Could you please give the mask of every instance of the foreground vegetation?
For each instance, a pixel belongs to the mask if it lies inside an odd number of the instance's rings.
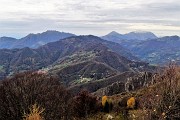
[[[164,70],[164,71],[157,74],[153,84],[148,87],[135,91],[127,93],[123,93],[110,96],[103,96],[100,98],[94,96],[87,91],[83,90],[78,94],[74,96],[74,94],[69,92],[66,88],[64,88],[59,79],[45,74],[33,72],[27,72],[18,74],[11,78],[1,81],[0,86],[0,120],[65,120],[78,120],[82,119],[89,120],[96,120],[111,119],[124,120],[128,119],[143,120],[143,119],[150,120],[158,120],[160,119],[175,120],[180,118],[180,67],[171,65]]]

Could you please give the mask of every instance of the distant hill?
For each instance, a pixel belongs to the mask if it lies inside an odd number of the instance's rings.
[[[179,64],[180,64],[180,50],[178,46],[180,46],[180,38],[177,36],[169,36],[158,38],[152,33],[150,32],[143,32],[139,33],[135,32],[131,32],[127,34],[123,35],[115,32],[112,32],[106,36],[102,37],[104,39],[118,43],[124,47],[130,50],[131,53],[133,53],[133,55],[141,59],[142,60],[152,64],[163,65],[167,64],[172,61],[174,61]],[[131,39],[134,38],[134,40]]]
[[[0,48],[12,48],[13,47],[13,43],[14,45],[17,41],[18,43],[18,40],[14,38],[8,37],[0,37]]]
[[[112,31],[112,32],[106,35],[101,37],[103,39],[119,43],[122,43],[122,40],[139,40],[137,41],[141,40],[154,39],[158,37],[151,32],[132,32],[125,34],[121,34],[114,31]]]
[[[166,64],[171,61],[177,61],[179,64],[180,58],[180,37],[176,36],[169,36],[165,37],[143,41],[130,47],[129,49],[136,55],[142,59],[149,62],[157,64]]]
[[[151,32],[143,32],[139,31],[141,32],[132,32],[125,34],[124,35],[127,40],[142,40],[153,39],[157,38],[157,36]]]
[[[74,34],[62,32],[54,31],[46,31],[46,32],[35,34],[30,34],[25,37],[24,37],[20,39],[11,38],[7,37],[1,37],[0,40],[0,46],[1,50],[3,48],[11,49],[16,48],[23,48],[25,47],[36,48],[40,46],[47,44],[45,43],[53,42],[57,41],[61,39],[73,36],[75,36]]]

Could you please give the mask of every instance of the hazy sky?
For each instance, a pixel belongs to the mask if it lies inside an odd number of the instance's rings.
[[[29,33],[36,33],[48,30],[55,30],[69,32],[77,34],[87,34],[102,35],[106,34],[111,31],[116,31],[120,33],[126,33],[132,31],[151,31],[160,36],[169,35],[180,35],[180,0],[0,0],[0,36],[22,37]]]

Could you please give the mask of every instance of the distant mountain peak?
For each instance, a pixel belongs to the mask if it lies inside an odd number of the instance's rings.
[[[108,35],[113,35],[111,36],[116,35],[121,35],[121,34],[115,31],[110,32]]]
[[[55,33],[60,34],[58,33],[65,34],[72,34],[72,33],[60,31],[54,30],[48,30],[39,34],[50,33]],[[73,34],[74,36],[76,35],[74,34]]]
[[[64,33],[66,32],[62,32],[55,30],[48,30],[46,31],[41,33],[41,34],[46,33]]]
[[[142,33],[140,34],[146,33],[150,33],[154,34],[151,32],[147,31],[143,31],[137,30],[139,31],[133,31],[129,33]]]
[[[127,33],[124,35],[131,34],[151,34],[155,36],[157,36],[153,33],[148,31],[133,31],[128,33]]]
[[[179,36],[175,35],[174,35],[170,37],[179,38]]]
[[[159,41],[167,41],[176,40],[180,40],[180,37],[176,35],[172,35],[174,36],[165,36],[155,40]]]
[[[103,39],[115,42],[120,43],[124,40],[143,40],[152,39],[156,39],[157,37],[154,33],[145,31],[135,31],[124,34],[119,34],[118,32],[114,31],[112,31],[112,32],[106,35],[101,37]]]
[[[45,32],[58,32],[60,31],[54,30],[48,30]]]
[[[39,35],[48,34],[56,34],[63,33],[61,34],[65,33],[66,35],[66,32],[62,32],[55,30],[46,30],[48,31],[38,33],[34,34],[36,33],[31,33],[26,36],[30,36]],[[68,33],[67,32],[67,34],[68,34]]]
[[[11,37],[10,37],[2,36],[4,37],[0,37],[0,39],[12,39],[17,40],[15,38]]]

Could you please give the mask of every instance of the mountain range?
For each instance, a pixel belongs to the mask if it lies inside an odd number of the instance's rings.
[[[142,60],[152,64],[161,65],[165,65],[171,62],[172,61],[176,61],[179,65],[180,58],[180,54],[179,52],[180,50],[178,46],[180,45],[180,41],[178,36],[171,36],[159,37],[159,38],[152,33],[150,32],[145,32],[141,33],[133,32],[126,34],[122,35],[114,31],[110,33],[102,37],[102,38],[107,40],[110,41],[118,43],[124,47],[130,50],[131,53],[135,56]],[[126,37],[133,35],[134,33],[134,36],[130,37]]]
[[[20,39],[13,38],[9,37],[1,37],[0,40],[0,49],[7,48],[7,49],[20,48],[28,47],[32,48],[36,48],[50,42],[54,42],[59,40],[65,38],[73,36],[75,36],[74,34],[68,33],[49,30],[48,31],[41,33],[36,34],[32,34],[32,33]]]
[[[86,36],[74,36],[59,40],[59,41],[48,43],[38,48],[34,49],[26,47],[21,49],[0,49],[0,74],[2,78],[6,76],[10,76],[15,73],[30,70],[37,70],[42,69],[40,70],[46,71],[46,70],[50,73],[58,75],[66,84],[75,84],[75,80],[80,79],[80,76],[84,78],[89,78],[100,79],[105,77],[109,77],[122,72],[129,71],[134,72],[141,71],[146,68],[148,68],[148,64],[140,61],[135,57],[126,49],[120,45],[116,43],[107,41],[95,36],[90,35]]]
[[[20,48],[28,47],[33,48],[39,48],[37,47],[47,44],[45,43],[53,42],[57,41],[61,39],[73,36],[75,36],[75,34],[70,33],[60,32],[53,30],[48,30],[48,31],[41,33],[34,34],[32,33],[20,39],[13,38],[9,37],[1,37],[0,40],[0,49],[7,48],[7,49]],[[112,32],[100,38],[107,40],[118,43],[121,43],[121,40],[144,40],[157,38],[153,33],[149,32],[132,32],[125,34],[120,34],[114,31],[112,31]]]
[[[132,32],[124,34],[121,34],[117,32],[113,31],[106,35],[101,37],[102,39],[110,41],[114,44],[118,43],[119,44],[127,51],[133,55],[129,55],[125,56],[126,52],[124,53],[121,52],[121,54],[129,59],[133,60],[141,60],[154,64],[162,64],[160,65],[166,64],[171,61],[179,61],[179,50],[177,46],[179,45],[179,37],[177,36],[170,36],[162,37],[158,38],[156,35],[151,32],[141,32],[143,31],[137,32]],[[47,31],[42,33],[34,34],[30,34],[20,39],[13,38],[9,37],[1,37],[0,40],[0,49],[7,48],[5,49],[23,48],[27,47],[32,48],[37,48],[48,43],[57,41],[61,39],[66,38],[77,35],[70,33],[60,32],[53,30],[49,30]],[[117,52],[118,52],[119,49],[113,49]]]

